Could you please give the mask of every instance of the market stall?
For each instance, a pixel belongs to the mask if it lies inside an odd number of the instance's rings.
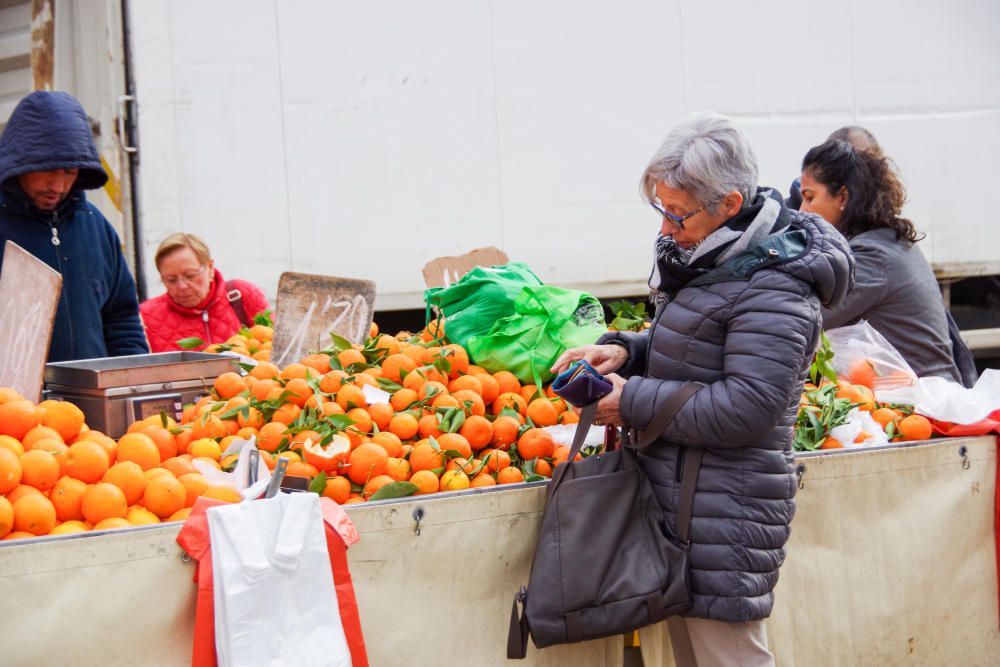
[[[996,553],[993,528],[997,461],[995,437],[944,440],[883,449],[800,455],[796,462],[804,465],[796,519],[768,633],[779,664],[988,664],[1000,650]],[[371,664],[503,664],[511,596],[526,579],[544,500],[544,483],[534,484],[350,506],[348,510],[363,539],[348,552]],[[0,543],[0,610],[8,636],[32,638],[7,646],[5,665],[44,665],[69,654],[80,665],[145,664],[189,664],[194,604],[193,568],[175,542],[180,523],[94,535],[84,534]],[[529,652],[526,665],[621,666],[624,643],[617,638]],[[656,627],[640,632],[646,665],[668,664],[664,629]]]

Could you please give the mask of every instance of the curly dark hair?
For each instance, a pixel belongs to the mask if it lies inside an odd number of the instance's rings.
[[[837,139],[831,139],[810,149],[803,160],[802,170],[824,185],[831,195],[836,195],[843,188],[847,188],[848,198],[838,228],[847,238],[878,228],[889,228],[895,231],[897,239],[914,243],[923,239],[924,235],[918,233],[911,221],[900,216],[906,197],[906,192],[896,173],[890,160],[877,152],[857,150],[851,143]]]

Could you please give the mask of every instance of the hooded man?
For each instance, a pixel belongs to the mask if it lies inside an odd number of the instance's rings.
[[[85,197],[84,190],[103,187],[108,177],[100,162],[87,115],[78,101],[66,92],[34,91],[19,102],[0,137],[0,247],[10,239],[61,274],[63,281],[48,358],[50,362],[148,353],[149,349],[140,320],[136,288],[123,255],[121,241],[111,224]]]

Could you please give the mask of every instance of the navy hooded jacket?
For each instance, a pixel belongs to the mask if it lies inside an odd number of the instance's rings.
[[[89,119],[78,101],[68,93],[37,91],[20,100],[0,138],[0,254],[7,239],[14,242],[62,274],[63,282],[48,358],[49,362],[147,353],[149,349],[140,319],[135,285],[123,255],[121,242],[113,227],[85,197],[84,190],[102,187],[107,179],[92,138]],[[21,189],[17,177],[25,173],[76,168],[80,172],[71,192],[54,211],[39,210]]]

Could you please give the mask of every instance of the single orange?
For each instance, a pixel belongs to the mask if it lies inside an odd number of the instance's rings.
[[[443,453],[429,444],[417,444],[411,451],[409,455],[409,461],[411,468],[414,472],[433,470],[445,467],[445,458]]]
[[[493,476],[486,472],[481,472],[470,481],[470,487],[477,488],[492,486],[498,485]]]
[[[552,436],[546,431],[540,428],[531,428],[523,433],[517,443],[517,449],[518,453],[522,459],[527,460],[538,458],[547,458],[552,456],[555,446]]]
[[[366,499],[370,497],[385,485],[397,481],[392,477],[385,474],[374,476],[364,485],[363,495]]]
[[[533,399],[529,404],[527,410],[527,418],[531,420],[536,426],[541,427],[551,426],[557,423],[559,414],[551,399],[544,397]]]
[[[178,455],[178,448],[176,440],[173,434],[166,428],[159,424],[144,427],[139,432],[148,436],[158,448],[161,462],[174,457]]]
[[[159,466],[161,462],[159,449],[153,440],[147,435],[143,433],[133,432],[119,438],[116,457],[118,462],[131,461],[137,463],[144,471]]]
[[[440,482],[440,490],[444,491],[462,490],[470,488],[470,481],[467,475],[461,470],[456,469],[445,472],[442,476]]]
[[[924,416],[916,414],[912,414],[899,421],[898,428],[903,440],[909,441],[926,440],[931,438],[933,431],[930,421]]]
[[[351,485],[348,478],[340,476],[333,476],[327,478],[324,490],[322,495],[333,500],[338,504],[342,504],[346,503],[350,496],[351,490]]]
[[[413,403],[420,400],[416,390],[406,388],[402,388],[395,392],[390,399],[390,403],[395,411],[400,412],[406,409]]]
[[[21,440],[22,447],[27,450],[34,449],[33,445],[39,440],[46,439],[54,439],[64,443],[65,441],[61,434],[53,428],[48,426],[40,425],[29,430]]]
[[[133,461],[120,461],[111,466],[102,478],[103,482],[111,483],[121,489],[125,495],[128,504],[132,505],[138,502],[142,497],[147,483],[147,479],[141,467]]]
[[[467,459],[472,457],[472,448],[469,442],[464,436],[459,433],[444,433],[436,438],[442,450],[458,452],[458,455]]]
[[[57,519],[55,508],[50,500],[41,494],[30,494],[22,497],[13,504],[13,527],[14,531],[30,533],[34,535],[46,535],[55,527]]]
[[[110,467],[108,455],[102,446],[96,442],[84,440],[71,445],[66,454],[65,473],[69,476],[85,483],[90,484],[98,482]]]
[[[32,428],[39,425],[42,416],[39,409],[30,401],[22,399],[16,399],[0,404],[0,435],[8,435],[20,441]]]
[[[89,487],[83,497],[81,507],[84,518],[94,525],[108,518],[124,518],[128,509],[128,505],[125,494],[119,487],[107,482],[100,482]]]
[[[67,401],[46,402],[48,403],[42,418],[42,424],[55,430],[61,435],[63,441],[69,441],[80,433],[85,421],[84,413],[75,405]]]
[[[394,457],[387,458],[386,474],[396,481],[407,481],[412,474],[412,471],[409,462],[405,459]]]
[[[423,495],[437,492],[440,488],[439,477],[429,470],[419,470],[412,475],[409,481],[419,488],[414,495]]]
[[[353,450],[348,459],[349,464],[348,477],[356,484],[365,484],[368,480],[386,472],[388,455],[384,448],[374,443],[363,443]]]
[[[34,487],[43,492],[47,491],[55,485],[60,475],[59,463],[54,455],[49,452],[41,450],[31,450],[21,456],[19,461],[22,469],[21,483]]]
[[[0,449],[5,449],[13,453],[19,458],[24,453],[25,449],[20,441],[8,435],[0,435]]]
[[[196,472],[184,474],[178,477],[178,481],[185,487],[185,501],[184,505],[187,507],[192,507],[199,496],[201,496],[211,485],[205,476]]]
[[[143,495],[142,504],[155,515],[161,519],[168,517],[177,511],[186,506],[187,491],[185,485],[170,474],[166,474],[148,481]]]
[[[518,483],[523,481],[523,475],[520,469],[514,466],[510,466],[505,468],[497,473],[497,482],[502,485],[507,484]]]
[[[175,456],[164,461],[161,467],[169,471],[174,477],[179,478],[185,474],[198,472],[191,462],[191,457],[185,457]]]
[[[20,484],[23,476],[23,471],[20,458],[11,451],[7,449],[0,448],[0,495],[5,494],[12,490]]]
[[[87,484],[81,480],[70,477],[61,477],[51,491],[49,497],[55,509],[58,521],[83,520],[82,508],[82,499],[88,488]]]

